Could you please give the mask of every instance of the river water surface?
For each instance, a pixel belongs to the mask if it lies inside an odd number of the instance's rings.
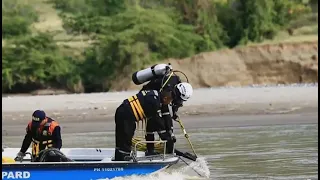
[[[318,123],[308,124],[298,123],[300,124],[255,126],[235,127],[201,128],[187,129],[188,133],[197,153],[207,161],[208,168],[210,171],[210,175],[209,179],[270,179],[279,179],[292,180],[299,179],[303,180],[312,179],[318,179]],[[64,147],[114,147],[114,132],[92,132],[94,133],[63,134]],[[162,175],[146,177],[138,177],[118,178],[121,179],[160,179],[171,180],[188,179],[195,175],[191,168],[182,172],[162,172]],[[177,149],[184,150],[191,152],[188,143],[179,129],[174,129],[178,140]],[[23,137],[3,137],[4,142],[16,142],[7,144],[12,147],[18,147],[22,144],[18,141]],[[179,168],[183,167],[180,161]]]

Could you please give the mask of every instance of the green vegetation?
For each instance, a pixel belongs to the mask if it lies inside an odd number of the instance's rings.
[[[34,9],[33,9],[31,5],[24,4],[20,4],[19,5],[18,0],[11,0],[13,1],[5,0],[7,1],[2,1],[2,17],[3,15],[2,22],[2,37],[4,38],[8,38],[16,36],[26,35],[26,34],[30,33],[30,31],[29,26],[34,22],[38,20],[38,16]]]
[[[319,1],[288,0],[151,0],[52,0],[48,2],[37,0],[20,1],[16,0],[2,0],[3,26],[2,36],[5,43],[2,48],[2,60],[3,64],[2,73],[2,93],[16,93],[27,92],[41,88],[60,88],[75,92],[87,92],[108,91],[111,82],[118,73],[127,74],[147,64],[154,63],[165,58],[183,58],[202,52],[211,51],[226,47],[232,48],[236,46],[276,39],[280,33],[295,30],[300,34],[309,35],[317,32],[316,17],[310,12]],[[62,30],[56,31],[40,27],[41,10],[53,7],[58,14],[62,21]],[[62,42],[67,37],[82,37],[77,42],[83,46]],[[310,21],[309,28],[303,27]],[[90,45],[87,41],[91,41]]]

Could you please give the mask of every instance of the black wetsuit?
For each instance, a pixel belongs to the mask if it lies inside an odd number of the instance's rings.
[[[173,118],[175,118],[179,107],[182,107],[183,103],[181,99],[178,97],[174,97],[173,102],[169,105],[163,105],[161,108],[162,117],[165,123],[165,128],[158,131],[157,132],[162,140],[162,136],[167,136],[167,133],[168,134],[173,135]],[[167,75],[163,80],[163,76],[152,79],[150,82],[143,86],[142,90],[155,90],[160,91],[161,87],[162,87],[162,83],[165,83],[169,76]],[[163,89],[173,91],[175,86],[176,85],[182,82],[181,81],[179,77],[180,76],[172,75],[168,81],[165,85]],[[149,141],[153,141],[155,140],[154,133],[156,132],[151,130],[146,132],[146,140]],[[168,146],[167,151],[167,153],[172,153],[173,151],[173,143],[175,143],[175,139],[170,139],[172,140],[167,143]],[[154,150],[154,144],[149,143],[151,144],[147,144],[148,150],[149,153],[152,154]],[[169,108],[171,108],[173,114],[171,115]]]
[[[121,161],[125,160],[125,157],[130,155],[132,143],[132,139],[134,135],[136,128],[136,122],[141,122],[147,124],[146,131],[157,131],[165,129],[165,124],[161,116],[161,99],[160,95],[158,91],[153,90],[151,91],[141,91],[137,94],[123,101],[123,102],[117,109],[115,114],[116,134],[116,140],[115,161]],[[170,134],[163,134],[162,138],[170,141]]]

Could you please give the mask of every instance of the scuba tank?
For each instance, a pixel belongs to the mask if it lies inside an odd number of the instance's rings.
[[[166,74],[168,71],[172,70],[172,68],[170,64],[157,64],[155,65],[150,67],[136,72],[132,74],[132,81],[137,85],[143,84],[145,82],[149,81],[154,78],[158,76],[162,76]]]

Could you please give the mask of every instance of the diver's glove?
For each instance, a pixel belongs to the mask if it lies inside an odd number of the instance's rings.
[[[169,129],[169,133],[171,137],[171,139],[173,142],[174,144],[176,142],[176,138],[172,131],[170,130]]]
[[[25,155],[25,153],[21,152],[19,152],[14,160],[17,161],[22,161]]]
[[[171,137],[171,138],[174,143],[176,143],[176,138],[173,134]]]
[[[172,119],[177,122],[178,122],[179,116],[175,113],[173,113]]]

